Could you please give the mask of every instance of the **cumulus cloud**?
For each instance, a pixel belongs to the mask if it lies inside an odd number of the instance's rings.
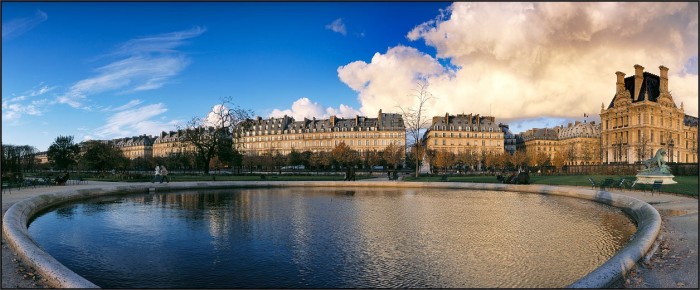
[[[349,106],[342,104],[337,108],[328,107],[324,108],[321,104],[312,101],[305,97],[299,99],[292,104],[291,108],[282,110],[278,109],[274,109],[268,116],[278,118],[286,115],[292,117],[296,120],[302,120],[305,118],[319,118],[321,119],[328,118],[333,115],[339,117],[348,118],[357,115],[362,115],[359,111]]]
[[[409,96],[418,79],[429,82],[429,91],[436,97],[429,107],[429,115],[469,113],[495,116],[505,122],[544,116],[563,119],[599,114],[601,103],[608,104],[615,93],[616,71],[634,74],[634,64],[645,66],[647,71],[659,75],[658,65],[669,67],[669,87],[678,106],[683,101],[686,114],[698,115],[697,35],[698,6],[690,3],[458,3],[453,4],[434,19],[417,26],[405,36],[411,41],[421,41],[437,50],[435,57],[406,46],[392,47],[384,54],[376,53],[370,62],[357,61],[338,68],[338,75],[341,81],[357,92],[363,114],[374,114],[380,108],[387,111],[400,105],[409,106],[415,100]]]
[[[190,64],[189,58],[183,53],[174,49],[185,44],[187,40],[199,36],[206,30],[198,27],[188,30],[132,39],[121,45],[108,56],[117,56],[117,60],[96,69],[94,76],[78,81],[64,94],[57,98],[57,102],[67,104],[75,108],[89,108],[85,103],[88,96],[111,91],[118,94],[123,94],[160,88]]]
[[[444,67],[434,58],[411,47],[397,46],[389,49],[385,54],[375,53],[370,62],[356,61],[338,68],[338,75],[340,80],[359,93],[358,98],[361,104],[360,111],[367,115],[376,115],[381,108],[384,112],[393,112],[397,110],[399,105],[405,105],[412,104],[414,100],[410,90],[415,87],[416,80],[429,79],[452,78],[454,72]]]
[[[2,24],[2,40],[9,40],[14,38],[32,29],[47,20],[48,18],[47,14],[41,10],[37,10],[35,15],[28,17],[23,17],[10,20]]]
[[[347,32],[345,24],[343,22],[342,18],[338,18],[331,23],[325,26],[326,29],[331,30],[337,33],[339,33],[343,35],[347,35]]]
[[[129,107],[128,109],[120,111],[108,117],[106,123],[94,131],[94,135],[102,139],[120,138],[126,136],[132,136],[142,134],[158,135],[162,130],[173,130],[181,121],[177,120],[165,121],[154,120],[160,115],[168,111],[163,103],[156,103],[135,108]]]

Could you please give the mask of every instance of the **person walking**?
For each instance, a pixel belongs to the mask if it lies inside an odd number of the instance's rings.
[[[167,179],[167,183],[169,183],[170,180],[168,176],[168,171],[164,165],[160,167],[160,171],[161,177],[160,183],[163,183],[163,180]]]
[[[160,180],[161,179],[160,176],[161,172],[160,171],[160,166],[158,165],[156,165],[155,170],[154,177],[152,181],[153,184],[156,180]],[[161,181],[162,183],[162,180]]]

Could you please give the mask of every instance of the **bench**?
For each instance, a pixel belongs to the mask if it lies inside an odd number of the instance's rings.
[[[590,177],[588,179],[591,184],[593,190],[594,189],[597,187],[600,187],[600,183],[599,183],[595,181]]]
[[[605,179],[601,185],[600,183],[600,189],[602,190],[606,190],[604,189],[609,188],[613,186],[614,184],[614,180],[610,178],[606,179]]]
[[[651,187],[651,191],[653,195],[653,192],[658,191],[660,190],[663,183],[663,181],[661,180],[655,180]]]

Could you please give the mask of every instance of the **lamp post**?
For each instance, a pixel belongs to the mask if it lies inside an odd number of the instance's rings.
[[[669,140],[668,144],[669,150],[669,163],[673,163],[673,153],[674,141],[672,137],[670,137]]]

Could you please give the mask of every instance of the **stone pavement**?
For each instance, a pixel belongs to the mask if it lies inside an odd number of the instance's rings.
[[[658,249],[643,262],[630,272],[623,286],[631,288],[698,288],[698,199],[689,197],[672,194],[613,190],[613,193],[626,195],[646,202],[655,207],[662,217],[663,222]],[[3,234],[2,267],[2,288],[44,288],[40,277],[31,274],[31,269],[23,265],[21,261],[15,261],[16,257],[5,243]],[[66,191],[77,189],[102,188],[106,189],[132,185],[136,183],[116,182],[103,182],[91,181],[86,184],[75,184],[63,186],[47,186],[2,192],[2,216],[10,206],[18,201],[46,193]],[[386,181],[385,176],[371,180]]]

